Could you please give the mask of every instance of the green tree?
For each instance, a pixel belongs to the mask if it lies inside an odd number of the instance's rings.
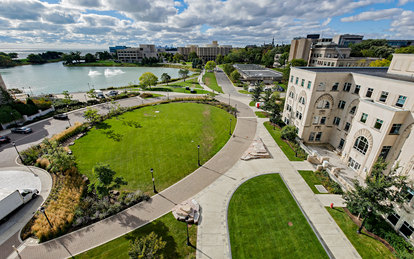
[[[300,66],[298,67],[302,66],[306,66],[307,65],[307,61],[306,61],[302,59],[292,59],[290,62],[291,66],[293,67]]]
[[[388,164],[380,158],[373,166],[370,174],[365,178],[365,186],[363,186],[355,179],[354,184],[355,190],[349,191],[344,194],[343,197],[350,211],[360,216],[364,219],[358,231],[360,233],[365,223],[365,219],[370,217],[373,214],[379,215],[393,213],[395,205],[399,205],[407,201],[405,196],[407,195],[405,191],[408,185],[407,175],[402,175],[397,172],[397,168],[392,168],[389,172],[385,172]]]
[[[234,65],[228,64],[224,64],[223,66],[223,70],[229,77],[230,75],[235,69],[233,66]]]
[[[66,90],[62,92],[63,96],[64,96],[63,101],[64,103],[68,105],[70,104],[73,97],[73,96]]]
[[[261,99],[261,94],[263,90],[263,85],[261,84],[259,85],[257,85],[254,89],[252,95],[252,101],[257,102],[259,102]]]
[[[47,62],[38,54],[29,54],[27,58],[27,61],[34,64],[41,64]]]
[[[373,61],[368,65],[371,67],[389,67],[389,66],[391,62],[390,60],[386,59],[380,59],[382,60],[377,60]]]
[[[18,53],[16,53],[12,52],[14,53],[10,53],[6,54],[12,59],[14,59],[18,58]]]
[[[196,52],[192,51],[194,52],[190,52],[188,56],[188,61],[192,62],[194,59],[198,58],[198,54],[197,56]]]
[[[124,177],[115,177],[116,173],[116,172],[112,170],[108,164],[98,163],[97,163],[92,170],[93,170],[93,175],[94,175],[96,179],[96,183],[91,186],[93,187],[90,187],[95,189],[97,194],[100,198],[106,197],[108,196],[110,191],[114,189],[119,188],[123,185],[127,185],[127,182],[122,178]]]
[[[159,254],[166,246],[166,242],[162,240],[162,237],[158,237],[153,231],[150,234],[140,238],[135,239],[130,241],[130,245],[128,253],[131,259],[144,259],[163,258],[163,256]]]
[[[93,54],[89,53],[88,52],[85,56],[85,62],[87,63],[91,63],[96,62],[96,58]]]
[[[280,65],[281,66],[285,66],[288,60],[289,56],[289,52],[285,52],[279,57],[278,61]]]
[[[273,48],[273,49],[265,51],[265,52],[262,57],[262,64],[266,66],[267,67],[273,67],[275,54],[276,54],[276,48]]]
[[[213,61],[208,61],[205,66],[205,68],[207,71],[211,71],[215,69],[216,65],[217,64]]]
[[[281,137],[284,139],[292,141],[295,141],[296,135],[296,127],[292,125],[287,125],[283,127],[281,131]]]
[[[96,97],[95,89],[90,89],[90,90],[86,92],[87,96],[92,99],[95,99]]]
[[[219,66],[219,64],[223,64],[224,62],[224,56],[222,54],[218,54],[215,61],[217,65],[218,64]]]
[[[63,54],[62,58],[64,62],[64,64],[69,65],[73,64],[74,60],[74,57],[70,54]]]
[[[93,108],[88,107],[86,111],[84,112],[83,116],[86,120],[92,124],[95,124],[101,120],[101,116],[98,114],[98,110]]]
[[[270,122],[277,124],[278,123],[281,121],[281,116],[280,114],[282,105],[278,103],[279,101],[279,96],[277,92],[277,95],[273,93],[269,100],[267,105],[265,105],[268,112],[270,112]]]
[[[163,83],[167,83],[168,86],[168,82],[171,80],[171,76],[169,74],[165,73],[164,72],[161,76],[161,80]]]
[[[188,77],[189,71],[188,69],[180,69],[179,72],[178,72],[182,79],[183,78],[184,80],[185,82],[185,78]]]
[[[236,70],[235,69],[232,73],[231,71],[230,78],[233,82],[235,82],[239,81],[240,77],[241,77],[240,73]]]
[[[395,50],[395,53],[399,53],[414,54],[414,45],[410,45],[412,46],[402,47]]]
[[[144,89],[146,89],[148,87],[155,86],[157,84],[158,80],[158,79],[153,73],[149,72],[146,72],[142,74],[139,79],[141,87]]]
[[[107,60],[112,58],[112,55],[107,51],[103,51],[105,52],[96,52],[97,57],[98,55],[99,60]]]
[[[195,58],[197,59],[193,59],[192,64],[192,68],[196,68],[201,69],[203,64],[203,61],[199,58]]]
[[[58,143],[55,141],[50,141],[46,138],[43,142],[44,145],[46,150],[45,154],[46,153],[45,157],[49,160],[50,164],[48,165],[47,170],[55,174],[61,173],[62,174],[66,173],[67,171],[75,166],[75,161],[74,156],[69,155],[67,151],[62,147],[58,146]]]
[[[181,54],[178,53],[174,54],[173,58],[173,62],[176,63],[180,63],[181,60],[184,60],[184,56]]]
[[[15,64],[12,60],[8,55],[0,55],[0,67],[11,67],[15,65]]]

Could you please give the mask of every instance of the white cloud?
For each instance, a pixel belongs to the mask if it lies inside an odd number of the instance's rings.
[[[401,6],[406,4],[410,2],[414,2],[414,0],[399,0],[398,5]]]
[[[374,11],[371,11],[363,12],[359,14],[352,16],[341,18],[342,23],[343,22],[350,22],[369,21],[375,21],[387,19],[391,19],[393,17],[397,15],[400,15],[403,11],[402,9],[398,8],[393,8],[391,9],[386,9]]]

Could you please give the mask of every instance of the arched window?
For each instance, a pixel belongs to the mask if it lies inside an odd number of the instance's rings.
[[[322,109],[329,109],[330,107],[330,102],[326,100],[322,100],[318,103],[317,108]]]
[[[300,97],[299,102],[299,103],[304,104],[305,104],[305,98],[304,97]]]
[[[353,106],[350,111],[349,113],[354,115],[356,111],[356,106]]]
[[[361,136],[359,136],[356,140],[353,147],[361,153],[365,155],[367,151],[369,146],[368,141],[365,137]]]

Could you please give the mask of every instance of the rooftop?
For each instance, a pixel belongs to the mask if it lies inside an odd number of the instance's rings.
[[[298,67],[298,68],[311,71],[313,72],[326,73],[332,72],[333,73],[351,73],[368,75],[372,76],[385,78],[404,81],[409,82],[413,82],[414,84],[414,78],[406,76],[387,73],[388,67]]]
[[[239,72],[244,74],[248,77],[253,78],[259,78],[268,77],[277,78],[282,77],[282,74],[279,72],[265,68],[259,65],[253,64],[234,64],[234,66]]]

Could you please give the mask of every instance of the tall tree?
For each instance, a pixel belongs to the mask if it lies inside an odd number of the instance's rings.
[[[217,64],[213,61],[208,61],[205,66],[205,68],[207,71],[211,71],[215,69],[216,65]]]
[[[183,77],[184,81],[185,83],[185,78],[188,77],[189,71],[188,69],[180,69],[179,72],[178,72],[182,79]]]
[[[67,90],[63,91],[62,93],[64,97],[63,100],[64,103],[68,105],[69,104],[70,104],[73,97]]]
[[[406,194],[404,191],[408,184],[407,176],[399,174],[396,168],[392,168],[389,172],[385,172],[388,164],[380,158],[373,166],[371,174],[366,177],[365,182],[365,186],[362,186],[356,179],[354,182],[355,190],[349,191],[343,195],[348,208],[354,213],[358,214],[364,219],[358,231],[360,233],[364,225],[365,219],[369,217],[373,214],[388,214],[393,212],[394,206],[406,202]]]
[[[92,124],[94,124],[100,121],[101,120],[101,116],[98,114],[98,110],[93,108],[88,107],[86,111],[84,112],[83,117]]]
[[[259,102],[261,98],[261,94],[263,90],[263,85],[261,84],[259,85],[258,85],[254,88],[252,96],[252,101],[257,102]]]
[[[158,79],[153,73],[149,72],[146,72],[142,74],[139,79],[141,87],[144,89],[146,89],[148,87],[155,86],[157,84],[158,80]]]
[[[198,56],[197,53],[193,51],[194,52],[190,52],[188,56],[188,61],[191,62],[195,59],[199,57]]]
[[[88,52],[85,56],[85,62],[87,63],[91,63],[96,62],[96,58],[93,54],[89,53]]]
[[[167,83],[168,86],[168,82],[171,80],[171,76],[167,73],[163,73],[161,76],[161,80],[163,83]]]
[[[98,196],[102,198],[108,196],[110,191],[117,188],[120,188],[121,185],[125,185],[128,183],[122,178],[124,177],[115,177],[116,173],[114,170],[112,170],[108,164],[98,163],[97,163],[92,170],[94,175],[97,180],[95,184],[94,183],[94,187]]]
[[[216,57],[216,61],[215,59],[216,64],[219,64],[217,65],[222,64],[224,63],[224,56],[222,54],[218,54]]]

